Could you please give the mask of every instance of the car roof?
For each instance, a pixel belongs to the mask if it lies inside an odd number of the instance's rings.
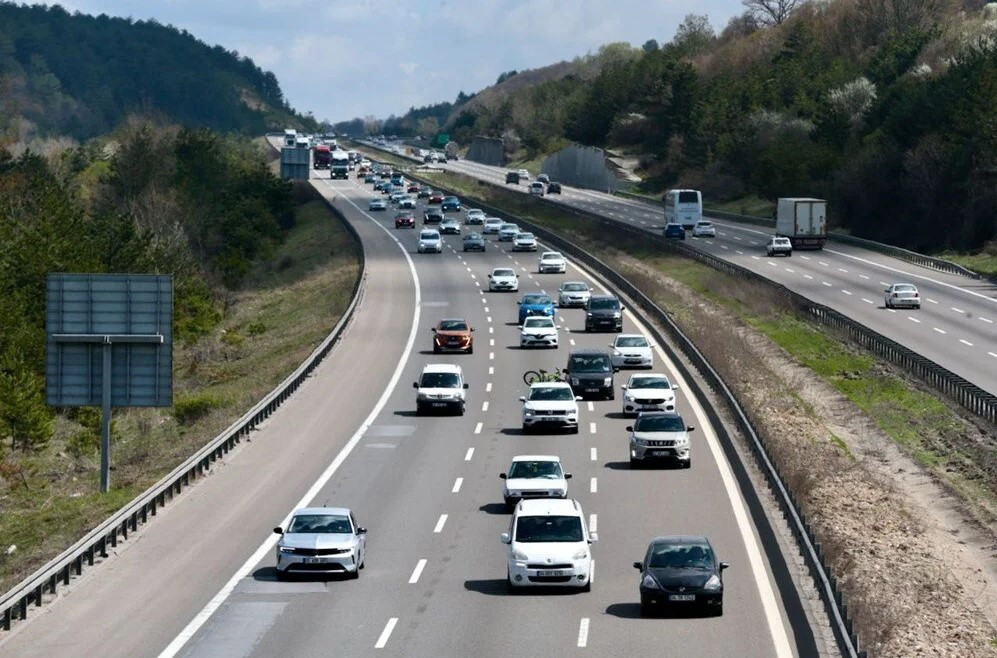
[[[546,498],[544,499],[526,499],[521,501],[518,506],[517,515],[528,515],[532,516],[545,515],[560,515],[581,516],[581,508],[577,501],[573,499],[560,499]]]
[[[499,271],[500,270],[508,270],[512,272],[515,274],[514,268],[510,267],[496,267],[495,269],[494,267],[492,271],[494,275],[494,273]]]
[[[581,281],[566,281],[561,284],[561,288],[562,287],[569,284],[578,284],[587,285],[585,282]]]
[[[553,455],[517,455],[512,458],[512,462],[533,461],[551,461],[560,462],[560,457]]]
[[[676,411],[642,411],[644,412],[639,412],[637,418],[644,417],[662,417],[681,418],[681,415]]]
[[[556,381],[552,381],[550,382],[535,382],[530,385],[531,389],[535,387],[545,387],[566,388],[570,388],[570,384],[568,382]]]
[[[291,516],[296,516],[302,514],[326,514],[349,515],[351,512],[349,508],[339,507],[307,507],[296,509]]]
[[[463,322],[467,322],[465,318],[462,318],[455,317],[451,318],[441,318],[438,323],[449,322],[453,322],[458,321]]]
[[[608,351],[602,349],[592,348],[580,348],[569,351],[569,358],[573,356],[587,356],[600,355],[609,356]]]
[[[444,373],[462,373],[461,366],[456,364],[426,364],[423,369],[423,373],[433,372]]]
[[[630,378],[632,380],[639,377],[656,377],[668,379],[670,382],[670,379],[667,374],[658,372],[634,372]]]
[[[624,338],[644,338],[646,341],[647,337],[642,334],[616,334],[615,340],[619,341],[617,340]]]
[[[654,544],[707,544],[712,546],[707,537],[702,535],[663,535],[654,537],[649,543]]]
[[[610,294],[595,294],[591,296],[591,300],[595,301],[596,300],[615,300],[619,301],[619,298],[617,296]]]

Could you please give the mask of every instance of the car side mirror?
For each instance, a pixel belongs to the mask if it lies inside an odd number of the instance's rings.
[[[472,326],[470,329],[471,332],[474,332],[475,330]]]
[[[274,533],[282,535],[284,534],[284,532],[281,527],[275,527],[273,530]]]
[[[584,398],[581,396],[575,396],[575,400],[578,401],[583,401]]]
[[[572,474],[570,473],[565,473],[564,476],[565,479],[570,479],[572,478]]]
[[[367,533],[367,529],[364,527],[357,527],[356,532],[356,534],[361,535],[363,535]]]
[[[633,567],[638,570],[643,571],[643,566],[642,562],[638,561],[634,561],[636,562],[633,562]]]
[[[469,384],[468,383],[464,383],[463,385],[463,389],[467,389],[469,388]]]
[[[438,330],[435,327],[430,329],[432,330],[431,331],[435,333]]]
[[[694,431],[696,427],[692,426],[687,426],[686,431],[689,432]]]
[[[499,477],[504,480],[507,479],[507,474],[503,472],[504,473],[500,473]]]
[[[413,382],[413,388],[418,388],[418,382]]]
[[[525,402],[526,401],[526,397],[524,396],[520,396],[519,399],[521,402]]]
[[[598,533],[593,531],[590,535],[589,543],[593,543],[598,541]]]
[[[622,385],[619,387],[623,390],[627,390],[628,389],[628,385]]]
[[[511,542],[511,537],[509,533],[502,533],[500,536],[500,541],[504,544],[510,544]]]
[[[621,307],[620,310],[621,313],[626,311],[627,310],[626,307]]]
[[[629,432],[633,432],[633,426],[628,426],[624,429]]]
[[[516,278],[519,278],[519,275],[517,274],[515,274]]]
[[[520,301],[516,301],[517,306],[518,305],[521,305],[522,302]]]
[[[721,570],[724,570],[730,567],[730,564],[726,562],[720,562],[719,566]]]
[[[614,373],[618,373],[620,370],[620,368],[618,367],[613,367],[613,371]]]
[[[674,385],[673,383],[672,388],[674,390],[679,390],[680,387],[678,385]]]

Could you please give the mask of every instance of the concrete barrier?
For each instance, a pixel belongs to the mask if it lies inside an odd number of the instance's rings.
[[[547,174],[552,180],[578,187],[613,193],[619,184],[617,177],[607,166],[605,152],[600,148],[578,145],[571,145],[546,158],[541,167],[541,172]]]
[[[475,136],[465,157],[465,159],[493,166],[504,166],[505,160],[503,141],[498,138],[492,138],[480,136]]]

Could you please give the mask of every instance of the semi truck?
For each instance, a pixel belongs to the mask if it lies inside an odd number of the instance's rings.
[[[342,150],[331,151],[331,165],[330,178],[334,179],[339,178],[344,179],[348,179],[351,166],[349,156],[347,152]]]
[[[294,148],[296,144],[297,133],[295,129],[284,129],[284,146],[290,148]]]
[[[332,151],[329,146],[320,144],[313,149],[313,168],[317,170],[320,169],[330,169],[332,162]]]
[[[779,198],[777,207],[776,224],[776,236],[789,238],[794,249],[822,249],[826,241],[827,235],[827,226],[826,217],[827,205],[825,200],[813,198]]]

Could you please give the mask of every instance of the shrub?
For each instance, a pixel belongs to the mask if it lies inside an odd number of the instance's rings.
[[[222,401],[217,397],[207,393],[196,393],[181,397],[174,402],[173,409],[173,414],[178,423],[185,425],[192,423],[208,414],[211,410],[222,405]]]

